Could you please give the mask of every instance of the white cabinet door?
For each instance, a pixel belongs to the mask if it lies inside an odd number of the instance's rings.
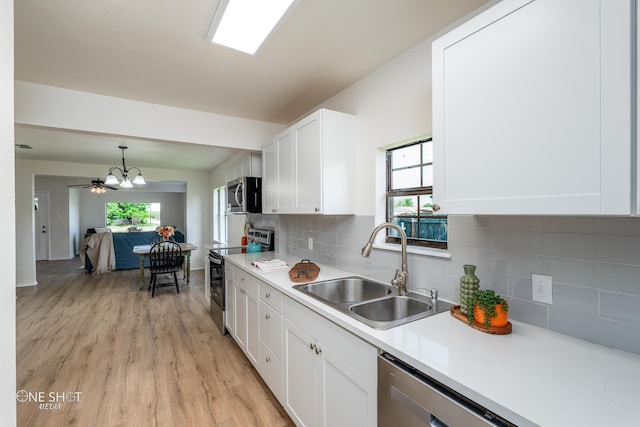
[[[256,278],[242,270],[236,269],[234,274],[235,327],[233,336],[239,346],[247,356],[254,366],[258,367],[259,353],[259,326],[258,317],[259,313],[258,300],[258,282]]]
[[[290,128],[282,133],[272,142],[263,147],[263,214],[280,213],[291,213],[293,205],[293,183],[294,155],[293,134]]]
[[[235,336],[235,286],[233,282],[233,277],[232,273],[233,269],[228,263],[225,266],[225,325],[227,329],[232,336]]]
[[[299,426],[314,426],[314,408],[319,396],[314,385],[317,367],[317,362],[313,347],[314,341],[310,336],[287,319],[285,323],[285,359],[284,363],[285,377],[285,408],[294,421]]]
[[[505,0],[433,42],[433,134],[435,161],[434,199],[448,214],[631,214],[632,129],[631,104],[633,89],[631,85],[631,2],[624,0]]]
[[[262,193],[262,210],[264,214],[275,213],[277,209],[278,183],[277,140],[275,140],[264,146],[262,152],[263,170]]]
[[[246,289],[241,287],[236,283],[234,284],[235,326],[233,336],[236,342],[243,351],[246,351],[247,341],[247,312],[246,293]]]
[[[256,368],[258,365],[260,346],[259,337],[259,307],[257,294],[248,289],[245,294],[245,299],[247,314],[247,327],[246,354]]]
[[[322,407],[323,413],[320,419],[325,421],[320,425],[328,427],[341,425],[353,427],[369,427],[376,426],[377,420],[377,389],[376,385],[367,380],[358,372],[335,355],[324,345],[321,349],[322,356],[321,360],[322,366],[321,370],[323,387]]]
[[[292,131],[288,130],[279,136],[278,141],[278,167],[277,171],[278,177],[278,200],[277,213],[290,213],[293,207],[294,187],[294,137]]]
[[[299,304],[288,299],[285,302],[285,362],[285,409],[298,425],[325,427],[340,425],[376,427],[377,421],[377,350],[372,346]]]
[[[322,173],[323,169],[322,122],[322,111],[318,111],[294,125],[295,161],[295,183],[294,212],[299,213],[317,213],[322,211]]]

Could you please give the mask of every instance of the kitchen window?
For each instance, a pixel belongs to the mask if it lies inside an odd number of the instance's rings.
[[[226,186],[222,186],[213,190],[213,222],[212,226],[213,230],[213,241],[216,242],[226,243],[227,239],[227,224],[225,211],[226,201],[225,199],[226,195]]]
[[[398,147],[386,151],[387,182],[386,205],[387,209],[386,216],[387,221],[398,225],[405,231],[409,245],[447,249],[447,216],[433,214],[433,154],[432,139],[428,138]],[[387,243],[400,243],[399,233],[393,229],[387,229]]]

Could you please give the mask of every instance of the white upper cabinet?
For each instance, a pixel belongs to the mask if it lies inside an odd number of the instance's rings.
[[[433,92],[434,198],[445,214],[508,214],[627,215],[635,213],[632,181],[635,173],[632,103],[635,99],[632,72],[636,54],[632,50],[632,29],[636,22],[629,0],[504,0],[433,42]]]
[[[289,128],[278,135],[274,140],[263,147],[263,200],[263,213],[288,213],[292,212],[293,206],[293,196],[294,158],[293,131]]]
[[[227,181],[231,181],[241,177],[262,177],[262,157],[260,153],[248,152],[233,161],[229,170]]]
[[[355,214],[355,199],[353,193],[355,173],[355,152],[357,132],[357,118],[352,115],[321,109],[291,126],[274,141],[263,147],[263,172],[265,179],[263,183],[263,190],[267,197],[263,205],[263,213],[336,214]]]

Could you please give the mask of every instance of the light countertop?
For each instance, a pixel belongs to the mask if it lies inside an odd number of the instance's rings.
[[[446,312],[383,331],[374,329],[292,288],[295,284],[288,278],[288,270],[262,272],[250,263],[256,260],[278,258],[292,266],[301,260],[296,257],[267,252],[249,254],[229,255],[226,259],[347,330],[418,369],[519,426],[640,426],[640,412],[636,407],[640,399],[640,356],[620,351],[512,320],[513,333],[501,336],[486,334],[473,329]],[[321,270],[317,281],[327,280],[354,275],[346,271],[320,265]]]

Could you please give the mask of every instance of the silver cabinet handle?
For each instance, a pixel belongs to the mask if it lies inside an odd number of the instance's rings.
[[[440,210],[442,208],[437,204],[433,204],[432,208],[434,212],[436,212]]]
[[[265,319],[270,319],[270,315],[269,314],[265,314]]]
[[[267,292],[265,295],[265,298],[270,298],[270,293]]]
[[[240,292],[244,294],[245,292],[246,294],[246,289],[242,288],[241,287]]]
[[[265,359],[265,360],[268,364],[271,360],[271,359],[268,355]]]

